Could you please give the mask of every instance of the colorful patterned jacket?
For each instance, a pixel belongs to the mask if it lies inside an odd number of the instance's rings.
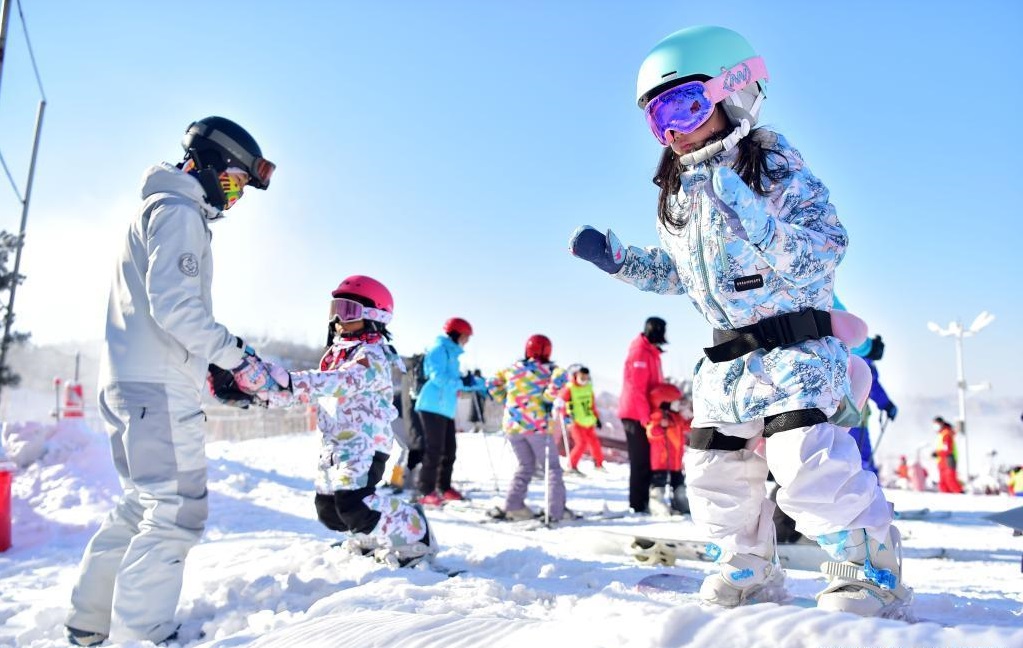
[[[779,154],[767,156],[770,169],[788,165],[788,178],[772,183],[765,178],[770,193],[763,199],[746,202],[739,215],[722,208],[709,184],[714,167],[734,165],[737,154],[736,148],[683,171],[676,210],[688,220],[679,231],[657,224],[661,247],[629,248],[617,278],[640,289],[667,295],[686,295],[713,328],[734,329],[771,316],[811,308],[831,310],[834,273],[844,254],[849,239],[831,204],[827,188],[807,169],[799,153],[779,134],[758,130],[759,140]],[[835,337],[826,337],[768,351],[759,349],[734,360],[715,364],[702,357],[697,364],[694,382],[694,417],[697,425],[709,422],[745,422],[793,410],[817,407],[830,417],[849,390],[847,374],[848,348]]]
[[[322,436],[317,485],[318,492],[327,492],[350,487],[342,474],[344,468],[334,469],[342,463],[339,458],[363,455],[371,457],[375,452],[390,453],[393,441],[393,432],[390,424],[398,415],[393,403],[392,368],[393,360],[382,343],[364,343],[348,353],[348,359],[342,362],[328,361],[329,370],[291,372],[292,392],[272,392],[270,407],[291,404],[281,401],[312,402],[319,398],[330,398],[334,406],[332,420],[326,413],[322,404],[319,419]],[[329,349],[325,359],[339,357]]]
[[[559,391],[566,384],[568,377],[564,369],[557,367],[552,363],[541,363],[531,360],[522,360],[499,372],[487,382],[489,392],[496,401],[505,403],[502,424],[503,430],[509,434],[526,434],[547,433],[551,407]]]

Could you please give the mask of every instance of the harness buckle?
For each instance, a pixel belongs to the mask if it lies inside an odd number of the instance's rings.
[[[788,313],[781,316],[770,317],[759,322],[759,328],[765,348],[770,348],[795,344],[810,339],[818,339],[832,332],[822,332],[818,326],[813,309],[806,309],[797,313]]]

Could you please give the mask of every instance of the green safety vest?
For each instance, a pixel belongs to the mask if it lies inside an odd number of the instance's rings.
[[[569,403],[570,415],[575,423],[583,427],[591,427],[595,425],[597,418],[593,412],[593,387],[591,382],[584,385],[578,385],[570,381],[569,386],[571,399]]]

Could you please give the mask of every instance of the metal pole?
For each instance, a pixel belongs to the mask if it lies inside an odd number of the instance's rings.
[[[26,224],[31,195],[41,131],[46,102],[41,99],[37,112],[34,139],[29,168],[28,177],[22,211],[18,244],[16,252],[9,298],[5,320],[3,337],[0,341],[0,367],[6,366],[6,357],[10,342],[10,331],[13,319],[14,306],[19,274],[21,258],[25,240]]]
[[[965,483],[969,484],[970,478],[969,455],[968,448],[969,444],[966,438],[966,404],[965,400],[967,387],[964,372],[963,349],[963,330],[960,323],[959,331],[956,335],[957,377],[958,405],[959,409],[958,430],[962,444],[963,458],[965,470]]]
[[[2,77],[2,73],[4,58],[6,47],[6,41],[8,24],[11,1],[7,0],[0,0],[0,77]]]
[[[550,464],[550,444],[551,438],[547,437],[545,445],[544,452],[545,461],[544,462],[544,481],[545,487],[544,510],[544,522],[545,526],[550,526]]]

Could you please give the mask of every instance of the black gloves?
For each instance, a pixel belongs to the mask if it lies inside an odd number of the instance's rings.
[[[226,405],[246,409],[255,401],[254,396],[246,393],[239,389],[232,372],[210,363],[208,367],[207,385],[210,392],[218,401]]]

